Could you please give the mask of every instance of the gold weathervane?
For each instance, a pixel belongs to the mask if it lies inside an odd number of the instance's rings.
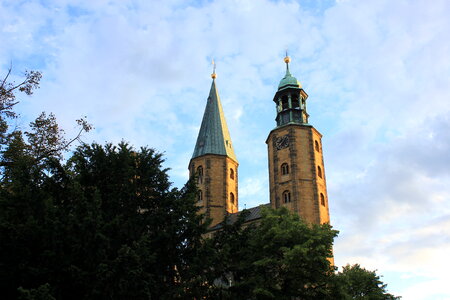
[[[216,71],[215,73],[216,68],[216,64],[214,60],[212,60],[213,69],[213,73],[211,74],[211,78],[215,79],[217,76]]]

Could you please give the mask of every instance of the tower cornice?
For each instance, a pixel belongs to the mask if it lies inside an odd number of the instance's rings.
[[[290,127],[290,126],[303,127],[311,128],[314,131],[321,137],[323,136],[313,125],[309,124],[308,124],[289,123],[288,123],[275,128],[270,131],[267,138],[266,139],[265,143],[267,144],[272,134],[277,131],[281,131],[282,129]]]
[[[189,164],[191,164],[194,159],[202,158],[213,157],[220,157],[227,158],[234,162],[238,167],[239,165],[238,161],[234,159],[229,156],[225,155],[209,153],[207,153],[202,155],[194,157],[191,158]]]

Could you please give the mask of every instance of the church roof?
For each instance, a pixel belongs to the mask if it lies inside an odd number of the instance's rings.
[[[213,154],[224,155],[229,157],[237,162],[237,161],[232,144],[231,139],[221,104],[214,77],[211,87],[201,125],[196,144],[192,158],[195,158],[207,154]]]
[[[227,220],[227,224],[233,224],[238,220],[238,216],[244,211],[248,211],[248,215],[245,218],[244,223],[247,223],[260,219],[262,216],[261,212],[263,207],[270,207],[271,205],[272,204],[269,203],[265,204],[254,207],[247,209],[243,209],[245,210],[236,213],[230,214]],[[209,229],[210,231],[214,231],[220,229],[223,225],[224,224],[220,223]]]

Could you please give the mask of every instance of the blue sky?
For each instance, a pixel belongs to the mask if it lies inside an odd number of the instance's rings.
[[[53,112],[69,136],[75,132],[75,119],[86,115],[96,129],[83,137],[84,141],[111,142],[128,141],[136,147],[147,145],[165,153],[167,166],[175,186],[182,186],[188,176],[187,166],[194,147],[211,82],[211,59],[217,62],[217,85],[239,163],[239,201],[241,208],[269,202],[266,137],[275,124],[275,109],[272,99],[285,68],[283,61],[284,52],[287,48],[292,59],[290,68],[309,95],[308,106],[310,121],[323,135],[324,156],[332,224],[341,232],[335,243],[335,261],[338,266],[357,262],[384,275],[390,291],[407,299],[450,299],[447,275],[450,265],[446,258],[450,250],[450,9],[450,2],[444,0],[424,1],[361,1],[351,0],[329,1],[236,1],[106,1],[59,0],[35,1],[0,0],[0,73],[4,75],[11,62],[17,79],[25,69],[42,70],[44,77],[40,89],[31,97],[22,97],[18,108],[23,118],[17,125],[23,128],[42,111]]]

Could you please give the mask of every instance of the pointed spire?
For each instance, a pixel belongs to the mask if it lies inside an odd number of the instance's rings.
[[[213,79],[210,91],[197,140],[192,159],[206,154],[215,154],[227,156],[237,162],[237,159],[235,155],[226,121],[215,82],[215,67],[212,75]]]

